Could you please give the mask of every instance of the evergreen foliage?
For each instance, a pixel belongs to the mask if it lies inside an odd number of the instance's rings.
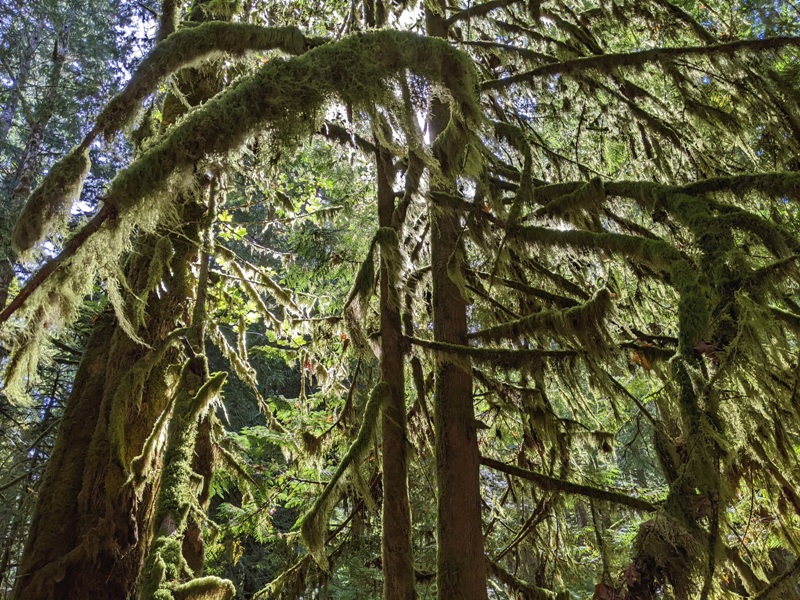
[[[382,574],[405,571],[410,596],[450,598],[466,578],[498,597],[615,600],[800,597],[800,411],[798,405],[800,166],[800,14],[794,4],[652,0],[435,2],[269,3],[198,0],[190,4],[164,2],[152,45],[124,87],[81,127],[86,136],[52,166],[29,196],[10,237],[15,252],[43,263],[3,312],[4,412],[32,418],[51,336],[71,331],[90,295],[108,303],[76,375],[62,436],[75,432],[76,414],[91,425],[82,459],[72,459],[63,436],[54,449],[13,598],[56,597],[88,572],[106,576],[128,568],[116,589],[154,599],[379,597]],[[468,508],[472,491],[446,480],[446,469],[462,469],[481,484],[478,529],[463,524],[462,548],[448,536],[467,515],[435,514],[456,493]],[[134,127],[135,150],[97,195],[97,145],[113,148]],[[41,560],[43,541],[60,539],[42,515],[79,514],[87,531]],[[412,517],[409,547],[393,556],[377,515],[390,507]],[[16,490],[0,507],[26,501],[17,483],[42,477],[36,467],[14,467],[0,489]],[[394,434],[409,486],[392,487],[386,442]],[[71,217],[87,197],[97,212],[88,225]],[[480,542],[486,570],[463,567]],[[16,424],[18,444],[40,434],[36,427]],[[466,439],[473,460],[452,453]],[[18,540],[26,522],[6,528]],[[1,461],[23,455],[3,448]]]

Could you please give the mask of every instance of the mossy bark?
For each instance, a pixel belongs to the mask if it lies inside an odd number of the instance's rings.
[[[472,376],[470,368],[453,362],[445,357],[439,357],[437,364],[434,398],[438,500],[437,509],[437,597],[441,600],[479,600],[487,597],[479,479],[479,459],[472,393]],[[432,190],[430,218],[433,294],[432,298],[434,339],[438,342],[467,346],[467,308],[466,301],[448,272],[448,264],[452,256],[462,253],[460,214],[448,207],[435,205],[436,190]],[[434,99],[431,104],[429,127],[433,140],[444,130],[451,118],[446,104]],[[428,35],[447,39],[447,24],[443,17],[426,8],[426,25]],[[440,162],[447,163],[447,156],[438,156]],[[449,172],[448,165],[443,163],[443,172]],[[444,2],[440,12],[444,15]]]
[[[186,312],[194,281],[190,267],[197,255],[199,206],[190,204],[183,207],[186,226],[172,238],[175,253],[172,275],[164,282],[170,292],[157,299],[153,294],[147,309],[147,328],[138,334],[156,350],[150,350],[129,338],[110,314],[104,313],[97,323],[76,378],[55,447],[43,481],[13,596],[14,600],[80,598],[117,600],[137,597],[139,575],[150,544],[155,490],[159,484],[157,468],[138,487],[131,484],[130,464],[140,454],[158,418],[165,409],[173,382],[169,368],[179,358],[174,348],[158,349],[170,344],[168,336]],[[141,289],[148,279],[149,244],[144,243],[128,269],[128,278],[133,290]]]
[[[407,600],[416,598],[411,537],[411,521],[407,482],[408,476],[407,429],[406,420],[403,341],[400,310],[393,273],[397,273],[397,265],[389,265],[382,249],[380,273],[381,341],[381,379],[389,385],[388,401],[382,408],[381,429],[382,437],[383,491],[382,529],[382,559],[384,579],[383,596],[385,600]],[[395,204],[390,178],[393,167],[390,155],[379,150],[376,154],[379,227],[391,227]]]

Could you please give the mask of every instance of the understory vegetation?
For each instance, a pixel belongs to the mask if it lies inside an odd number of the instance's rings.
[[[96,599],[199,600],[328,598],[594,600],[800,598],[800,10],[793,2],[661,0],[307,1],[211,0],[82,4],[51,0],[15,8],[9,0],[0,6],[0,172],[4,202],[0,216],[0,597],[16,600]]]

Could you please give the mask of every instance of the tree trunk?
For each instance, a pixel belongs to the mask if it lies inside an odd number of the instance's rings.
[[[45,22],[43,14],[35,24],[35,28],[28,38],[28,44],[21,58],[17,74],[10,92],[8,101],[0,112],[0,139],[6,140],[16,117],[16,113],[23,90],[27,84],[34,58],[40,44],[44,32]]]
[[[195,288],[190,266],[197,256],[199,208],[196,204],[185,205],[184,218],[188,225],[171,237],[174,250],[173,275],[165,283],[170,292],[148,305],[148,328],[140,334],[155,350],[149,350],[128,338],[108,312],[101,316],[87,346],[43,482],[15,587],[14,600],[53,600],[66,598],[119,599],[137,598],[139,574],[150,544],[155,492],[159,483],[159,471],[155,467],[140,487],[134,487],[130,467],[134,458],[140,455],[159,417],[166,408],[175,376],[169,369],[179,358],[167,336],[177,327]],[[142,252],[128,271],[132,288],[139,291],[148,277],[148,253]]]
[[[407,482],[408,477],[406,408],[405,402],[404,357],[400,310],[396,283],[390,273],[397,271],[384,260],[382,251],[380,272],[381,340],[381,378],[390,386],[390,403],[382,408],[383,511],[382,516],[382,559],[384,579],[384,600],[407,600],[416,598],[411,533],[411,521]],[[390,179],[393,168],[390,155],[379,150],[376,153],[379,227],[392,228],[395,199]]]
[[[436,466],[438,493],[437,534],[437,593],[440,600],[479,600],[487,597],[479,479],[479,459],[472,393],[472,376],[470,367],[463,360],[458,364],[438,356],[434,394],[436,450]],[[450,258],[464,254],[461,239],[461,215],[451,208],[436,203],[436,192],[433,188],[430,202],[433,323],[435,341],[467,346],[467,323],[466,302],[447,272]],[[430,137],[433,141],[445,129],[450,117],[447,105],[435,99],[431,103],[429,126]],[[447,39],[447,27],[444,18],[426,9],[427,34]],[[447,157],[439,156],[440,163],[446,162]]]
[[[38,102],[26,145],[14,175],[10,180],[7,187],[12,190],[9,199],[8,206],[11,223],[15,222],[28,197],[39,166],[41,148],[47,125],[52,117],[58,93],[68,46],[70,27],[74,10],[70,9],[66,17],[64,25],[56,41],[52,57],[53,63],[48,79],[45,95]],[[3,255],[0,265],[0,311],[4,308],[8,300],[9,290],[14,278],[14,266],[16,257],[9,243],[10,235],[5,234],[0,249]],[[7,125],[3,121],[2,128]]]

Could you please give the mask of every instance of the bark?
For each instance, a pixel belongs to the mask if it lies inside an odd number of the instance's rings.
[[[389,600],[407,600],[416,598],[411,535],[411,521],[407,482],[408,476],[407,429],[405,403],[404,356],[400,309],[396,291],[391,295],[390,285],[397,285],[389,276],[391,269],[382,259],[380,271],[381,335],[381,379],[390,385],[390,402],[382,408],[381,431],[382,435],[383,488],[382,537],[382,560],[384,575],[384,599]],[[392,171],[391,157],[386,152],[376,151],[379,227],[391,227],[395,201],[389,175]]]
[[[472,393],[472,376],[470,366],[458,365],[441,356],[437,363],[434,399],[438,501],[437,536],[437,593],[440,600],[462,599],[479,600],[487,597],[479,480],[479,459]],[[456,211],[436,204],[436,190],[432,190],[430,208],[434,339],[438,342],[467,345],[467,305],[458,288],[448,275],[448,262],[453,255],[462,251],[460,214]],[[444,130],[450,118],[448,106],[437,100],[432,100],[429,124],[430,137],[434,140]],[[427,34],[447,39],[447,26],[443,18],[426,9]],[[446,161],[446,157],[439,156],[440,162]]]
[[[75,384],[65,410],[62,425],[42,485],[13,595],[14,600],[53,600],[65,598],[132,599],[137,597],[139,575],[151,541],[155,494],[159,483],[156,468],[137,490],[131,481],[130,464],[140,454],[158,418],[167,405],[174,377],[169,369],[179,358],[175,348],[167,349],[160,358],[127,337],[108,312],[99,318],[77,374]],[[148,328],[139,334],[156,349],[164,346],[184,313],[194,286],[190,266],[196,257],[201,206],[190,204],[185,207],[184,218],[189,225],[173,235],[174,273],[165,284],[171,293],[151,301],[148,307]],[[142,252],[127,271],[134,290],[140,289],[148,274],[148,253]],[[139,369],[141,378],[135,381]]]

